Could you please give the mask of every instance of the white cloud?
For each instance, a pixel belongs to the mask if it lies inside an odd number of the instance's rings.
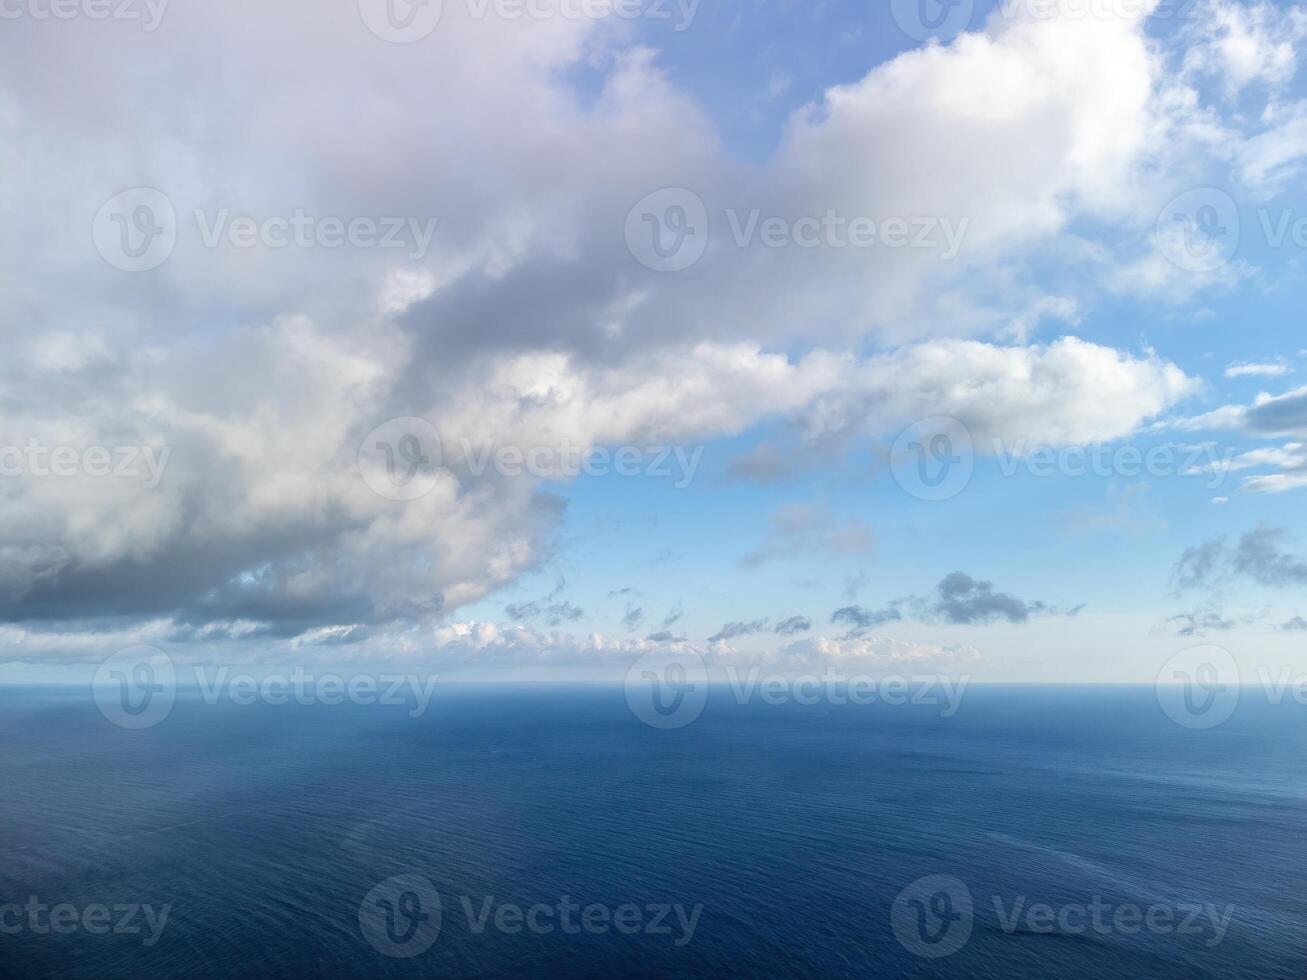
[[[976,648],[963,645],[938,645],[878,636],[836,639],[821,636],[805,639],[789,644],[780,651],[780,657],[794,665],[809,664],[858,669],[873,665],[885,668],[906,668],[955,669],[980,661],[983,655]]]
[[[1280,376],[1289,372],[1288,364],[1278,362],[1232,362],[1224,369],[1224,376],[1227,380],[1242,377],[1254,377],[1258,376],[1271,377]]]
[[[1273,87],[1282,86],[1293,77],[1297,64],[1295,45],[1301,41],[1307,29],[1307,17],[1297,8],[1286,9],[1264,2],[1247,4],[1223,0],[1192,9],[1206,15],[1192,22],[1184,67],[1191,72],[1210,74],[1219,77],[1227,97],[1234,98],[1250,84],[1259,83]]]
[[[1124,438],[1196,390],[1196,381],[1150,350],[1139,355],[1074,338],[1028,343],[1049,321],[1076,322],[1095,278],[1164,293],[1183,275],[1154,254],[1138,217],[1175,191],[1169,164],[1187,156],[1228,159],[1228,127],[1164,78],[1163,58],[1134,15],[1083,20],[1021,17],[895,58],[794,114],[772,159],[746,166],[731,157],[706,109],[610,25],[570,19],[474,20],[452,4],[427,44],[395,48],[367,34],[352,4],[174,5],[157,35],[104,34],[86,18],[47,32],[29,21],[10,21],[0,42],[0,258],[9,272],[0,321],[11,354],[0,368],[0,442],[170,447],[166,480],[152,493],[112,479],[22,480],[6,485],[0,526],[0,607],[14,618],[174,617],[201,632],[212,624],[273,623],[278,634],[321,646],[389,622],[399,645],[549,558],[562,506],[533,480],[474,473],[461,445],[582,446],[700,441],[738,434],[769,418],[797,418],[809,440],[843,432],[882,436],[926,415],[956,416],[978,440],[1066,445]],[[194,213],[283,217],[299,208],[322,215],[439,219],[431,253],[416,260],[378,250],[204,248]],[[785,216],[946,217],[966,233],[954,260],[929,249],[741,249],[730,243],[725,207]],[[702,264],[682,275],[651,275],[632,260],[622,239],[627,209],[652,189],[692,187],[714,211],[713,236]],[[160,187],[181,216],[176,252],[155,272],[128,276],[100,259],[87,230],[101,203],[125,187]],[[446,474],[427,495],[405,505],[377,496],[356,473],[360,439],[389,417],[429,417],[443,437]],[[1284,25],[1253,14],[1219,36],[1191,71],[1220,71],[1238,88],[1284,76]],[[440,641],[488,652],[532,647],[540,638],[481,627]],[[1035,265],[1046,256],[1075,255],[1066,289],[1045,289]],[[1245,170],[1279,173],[1294,154],[1268,146]],[[599,89],[583,98],[566,80],[582,64],[597,70]],[[602,639],[576,641],[583,653],[619,649]],[[1090,240],[1077,220],[1110,230]]]

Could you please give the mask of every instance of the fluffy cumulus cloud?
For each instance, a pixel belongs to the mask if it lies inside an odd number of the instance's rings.
[[[541,629],[578,621],[580,609],[562,599],[517,606],[517,628],[456,624],[458,609],[507,587],[551,557],[567,503],[544,483],[568,482],[570,460],[597,446],[701,443],[786,418],[808,444],[860,434],[884,435],[919,417],[953,415],[983,440],[1066,445],[1126,437],[1194,392],[1198,382],[1152,350],[1125,351],[1068,336],[1034,344],[1024,338],[1042,324],[1071,325],[1093,288],[1147,285],[1155,248],[1136,216],[1175,191],[1170,155],[1223,156],[1234,121],[1204,127],[1184,74],[1163,83],[1166,57],[1147,39],[1142,16],[1002,18],[951,43],[905,52],[793,114],[769,160],[744,165],[729,153],[709,112],[662,70],[658,56],[609,20],[474,18],[456,3],[422,44],[389,46],[365,30],[354,4],[173,3],[158,31],[84,18],[58,24],[7,20],[0,49],[0,257],[9,273],[0,301],[0,446],[74,450],[78,472],[51,478],[26,455],[0,485],[0,617],[28,635],[27,650],[89,651],[145,628],[198,643],[357,645],[379,655],[424,644],[495,662],[537,651],[599,660],[666,640],[556,639]],[[1231,90],[1282,85],[1298,24],[1251,12],[1195,41],[1187,73],[1225,77]],[[693,191],[710,216],[702,260],[679,274],[646,269],[626,246],[627,213],[642,196],[668,185]],[[144,186],[166,197],[176,244],[156,269],[126,273],[105,258],[95,216],[116,193]],[[866,218],[922,232],[922,246],[770,248],[739,236],[755,211],[760,219]],[[259,232],[248,246],[234,229],[304,215],[403,221],[400,247],[282,247]],[[396,442],[431,485],[410,500],[376,492],[358,458],[367,436],[389,419],[429,419],[440,447]],[[757,565],[803,547],[863,555],[872,537],[860,522],[793,511],[781,513],[748,561]],[[1242,167],[1269,180],[1294,170],[1291,105],[1254,124],[1277,141]],[[1036,608],[977,583],[940,599],[973,619],[1026,617]],[[1244,423],[1260,431],[1298,432],[1296,393],[1250,407]],[[90,474],[92,446],[162,463],[156,476]],[[1086,258],[1058,296],[1034,285],[1032,262],[1074,254]],[[806,655],[909,657],[861,639],[798,641]],[[540,451],[526,476],[483,464],[487,446]],[[575,83],[582,67],[599,77],[592,91]],[[1085,226],[1114,228],[1102,241],[1085,239]],[[645,616],[632,605],[624,626],[633,632]],[[775,628],[782,635],[806,629],[795,617]]]

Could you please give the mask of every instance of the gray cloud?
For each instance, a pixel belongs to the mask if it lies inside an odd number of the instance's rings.
[[[1286,529],[1261,525],[1255,529],[1241,536],[1233,557],[1233,567],[1236,574],[1248,576],[1259,584],[1275,587],[1307,584],[1307,562],[1281,549],[1280,544],[1291,537]]]
[[[680,642],[685,642],[685,637],[678,636],[668,630],[663,630],[651,634],[646,637],[646,641],[657,643]]]
[[[771,620],[765,619],[760,619],[749,622],[731,622],[726,624],[715,634],[707,639],[710,643],[755,634],[766,629]]]
[[[1213,585],[1218,576],[1227,574],[1228,551],[1223,539],[1214,539],[1186,549],[1172,571],[1172,583],[1176,592],[1182,592],[1192,588],[1201,588]]]
[[[1270,435],[1281,434],[1298,434],[1307,433],[1307,389],[1301,389],[1290,393],[1262,401],[1251,406],[1247,409],[1244,417],[1247,428],[1254,432],[1258,432]]]
[[[1237,625],[1236,621],[1226,618],[1214,608],[1201,608],[1192,611],[1178,614],[1169,618],[1165,621],[1176,626],[1176,635],[1184,637],[1200,636],[1210,632],[1221,632],[1231,630]]]
[[[1214,538],[1185,550],[1172,571],[1172,582],[1177,594],[1192,589],[1215,589],[1235,581],[1243,579],[1268,587],[1281,588],[1307,584],[1307,561],[1289,551],[1285,546],[1292,538],[1286,528],[1262,524],[1240,536],[1232,548],[1224,537]]]
[[[644,612],[642,607],[637,607],[628,603],[625,612],[622,617],[621,622],[628,632],[633,632],[643,619]]]
[[[854,630],[865,630],[872,629],[887,622],[902,620],[902,615],[896,602],[883,609],[874,610],[855,605],[846,606],[832,612],[831,623],[849,626]]]
[[[855,604],[841,608],[832,613],[832,622],[849,626],[851,638],[889,622],[903,619],[901,607],[905,605],[920,619],[958,625],[977,625],[1002,620],[1021,624],[1035,615],[1060,613],[1058,609],[1042,601],[1026,601],[1007,593],[996,591],[991,582],[979,580],[959,570],[945,576],[927,596],[910,596],[895,600],[881,609],[869,609]],[[1081,603],[1067,611],[1063,615],[1074,616],[1085,607]]]
[[[856,518],[842,521],[834,517],[825,507],[805,504],[789,504],[779,508],[770,516],[768,533],[760,548],[744,556],[740,563],[746,567],[755,567],[769,561],[807,553],[814,553],[840,556],[865,555],[871,550],[872,535],[870,526]]]
[[[811,630],[812,622],[807,616],[797,615],[783,620],[775,625],[774,632],[780,635],[790,635]]]
[[[773,444],[764,442],[743,453],[730,458],[727,462],[727,476],[729,480],[755,482],[764,486],[782,483],[796,476],[804,467],[797,454],[784,452]]]
[[[864,568],[845,575],[843,593],[846,600],[852,603],[860,591],[867,585],[868,575]]]
[[[805,434],[799,424],[792,424],[790,428],[798,430],[795,437],[782,444],[765,441],[727,460],[727,480],[733,482],[749,482],[764,486],[774,486],[788,482],[804,474],[832,464],[861,430],[861,420],[866,417],[851,409],[837,423],[835,427],[812,435]]]
[[[937,586],[934,595],[925,600],[925,606],[930,616],[952,624],[982,624],[1001,619],[1014,623],[1026,622],[1032,615],[1052,612],[1053,608],[1041,601],[1026,602],[1010,594],[996,591],[990,582],[977,580],[961,571],[948,574]]]
[[[584,617],[584,610],[569,601],[558,603],[532,601],[525,603],[510,604],[504,607],[506,614],[515,621],[531,621],[541,617],[549,626],[558,626],[567,622],[574,622]]]

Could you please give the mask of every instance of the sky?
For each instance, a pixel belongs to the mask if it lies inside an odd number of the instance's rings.
[[[0,13],[0,513],[0,681],[73,677],[125,648],[154,647],[180,663],[389,664],[491,677],[608,677],[653,654],[788,670],[961,671],[989,681],[1151,682],[1168,659],[1191,644],[1220,643],[1242,664],[1307,664],[1307,344],[1301,332],[1307,221],[1306,12],[1296,5],[1196,0],[884,0],[878,3],[679,0],[291,0],[203,4],[189,0],[2,0]]]

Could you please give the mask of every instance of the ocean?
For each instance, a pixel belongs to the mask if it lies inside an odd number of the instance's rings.
[[[0,688],[0,974],[39,977],[209,976],[677,977],[1266,978],[1307,976],[1307,707],[1245,698],[1229,722],[1206,731],[1180,727],[1161,710],[1151,687],[971,687],[951,718],[929,705],[770,704],[715,687],[694,723],[665,731],[640,722],[619,687],[441,684],[425,713],[400,705],[211,703],[185,691],[164,722],[136,732],[111,725],[83,689]]]

